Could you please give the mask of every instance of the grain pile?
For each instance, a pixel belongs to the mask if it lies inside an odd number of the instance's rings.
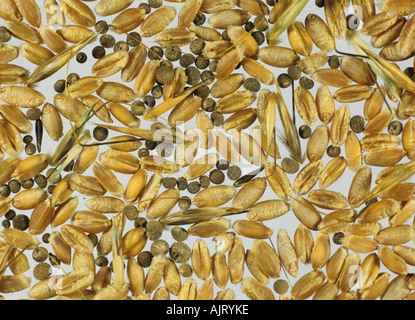
[[[262,299],[412,300],[415,296],[414,197],[415,183],[410,180],[415,172],[414,67],[415,4],[409,0],[386,0],[377,5],[374,0],[210,0],[162,1],[106,0],[92,1],[70,0],[4,0],[0,14],[0,218],[0,292],[4,299],[13,299],[20,291],[28,299]]]

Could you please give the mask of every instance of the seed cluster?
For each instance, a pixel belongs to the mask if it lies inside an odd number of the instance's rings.
[[[94,2],[77,0],[45,1],[42,8],[35,0],[6,0],[0,15],[0,165],[0,292],[5,299],[23,291],[31,299],[241,299],[336,299],[341,300],[414,299],[415,231],[415,184],[410,180],[415,172],[414,71],[415,6],[413,0],[315,0],[237,0],[196,0],[174,1],[149,0],[137,6],[130,0],[101,0]],[[338,49],[343,39],[349,40],[346,49]],[[74,63],[80,67],[76,73],[70,70]]]

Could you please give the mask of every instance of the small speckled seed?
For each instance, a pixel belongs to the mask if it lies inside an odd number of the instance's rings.
[[[163,55],[163,49],[159,46],[152,46],[148,52],[148,58],[151,60],[158,60],[162,59]]]
[[[174,242],[171,246],[169,251],[170,255],[170,256],[174,262],[179,263],[183,263],[187,262],[190,258],[191,250],[187,244],[183,242]]]
[[[352,131],[356,133],[360,133],[363,132],[365,123],[365,120],[362,116],[356,115],[357,116],[353,116],[350,120],[350,127]]]
[[[165,255],[168,253],[169,249],[169,244],[166,240],[162,240],[162,239],[153,242],[150,247],[150,252],[151,252],[153,256],[155,256],[159,254]]]
[[[177,241],[185,241],[188,237],[188,231],[183,228],[179,226],[175,226],[171,231],[172,237]]]
[[[99,126],[94,128],[93,133],[94,138],[98,141],[105,141],[103,140],[107,139],[109,133],[108,129],[101,127],[100,128]]]
[[[165,53],[165,57],[170,61],[178,61],[180,58],[182,54],[181,49],[178,47],[172,46],[174,47],[170,47],[166,48]]]
[[[134,227],[137,228],[145,228],[147,223],[147,219],[143,217],[137,217],[134,221]]]
[[[97,22],[95,26],[95,30],[97,33],[104,34],[108,32],[109,30],[109,26],[107,22],[103,20],[101,20]]]
[[[195,181],[188,183],[187,189],[189,193],[194,194],[198,193],[200,191],[201,187],[200,183],[196,181]]]
[[[166,177],[162,179],[162,184],[164,188],[168,189],[172,189],[176,187],[177,179],[173,177]]]
[[[335,69],[339,68],[340,64],[339,57],[335,55],[328,57],[328,63],[330,67],[331,68]]]
[[[239,167],[235,166],[230,166],[227,172],[227,175],[230,180],[235,181],[241,177],[242,173],[241,169]]]
[[[223,114],[216,111],[213,111],[211,114],[211,119],[214,125],[218,127],[222,126],[224,122],[224,118]]]
[[[288,74],[284,73],[282,74],[280,74],[277,78],[278,83],[281,88],[286,88],[291,86],[293,81],[291,77]]]
[[[190,264],[186,263],[179,265],[179,271],[182,276],[186,278],[188,278],[192,276],[193,272],[193,270]]]
[[[299,80],[301,76],[302,72],[300,68],[299,67],[294,65],[295,66],[290,66],[287,70],[287,74],[289,75],[292,80]]]
[[[282,279],[279,279],[274,282],[273,287],[274,291],[279,294],[285,294],[288,290],[289,286],[287,281]]]
[[[18,183],[20,182],[14,179],[13,179],[9,181],[8,185],[12,193],[18,193],[20,191],[21,187],[20,183]]]
[[[132,221],[136,219],[138,219],[137,218],[139,214],[138,210],[137,210],[136,206],[132,205],[128,205],[124,207],[122,213],[123,211],[123,213],[127,219]]]
[[[114,37],[112,35],[104,34],[105,35],[101,36],[100,40],[99,40],[102,47],[105,48],[110,48],[114,47],[116,41]]]
[[[30,143],[25,146],[25,151],[27,155],[34,155],[36,152],[36,145],[32,143]]]
[[[402,123],[400,121],[394,120],[396,121],[392,121],[388,126],[388,131],[390,134],[399,135],[402,131],[402,127],[403,129]]]
[[[27,229],[28,229],[30,220],[28,216],[23,214],[19,214],[15,216],[12,221],[13,223],[13,228],[23,231]]]
[[[52,273],[51,266],[50,264],[45,262],[41,262],[36,265],[33,270],[33,274],[34,278],[41,281],[42,280],[44,280],[50,277]]]
[[[296,160],[289,158],[284,158],[281,162],[281,167],[286,173],[291,174],[296,173],[299,169],[299,164]]]
[[[210,172],[209,177],[210,181],[215,184],[221,184],[223,183],[225,179],[225,175],[221,170],[217,169],[214,169]]]
[[[184,54],[180,57],[179,62],[181,67],[186,68],[193,64],[196,58],[192,55],[188,54]]]
[[[341,240],[345,235],[343,232],[338,232],[333,235],[333,242],[338,245],[342,245]]]
[[[82,63],[81,64],[86,62],[87,60],[87,56],[84,52],[80,52],[76,55],[76,59],[78,63]]]
[[[334,158],[339,156],[340,155],[340,151],[341,151],[340,147],[335,147],[331,145],[327,148],[327,155],[330,157]]]
[[[300,78],[299,81],[300,86],[304,88],[309,90],[313,88],[314,86],[314,81],[309,78],[305,76],[304,76]]]
[[[160,222],[156,221],[148,221],[146,225],[146,234],[149,240],[150,240],[154,241],[160,239],[161,236],[163,231],[163,226]]]
[[[9,197],[11,193],[10,187],[8,185],[4,185],[0,187],[0,196],[5,197]]]
[[[105,56],[106,52],[104,47],[102,46],[98,46],[94,47],[92,51],[92,55],[95,59],[99,59]]]
[[[312,131],[310,127],[307,125],[304,125],[300,126],[299,130],[299,134],[302,139],[308,139],[311,135]]]
[[[150,251],[143,251],[138,254],[137,259],[138,263],[144,268],[146,268],[150,266],[153,256]]]
[[[26,116],[29,120],[33,121],[38,120],[41,116],[42,113],[40,109],[38,108],[31,108],[26,112]]]
[[[187,210],[191,205],[191,199],[187,196],[182,196],[178,201],[178,205],[181,210]]]
[[[199,179],[200,184],[202,188],[206,188],[209,187],[210,183],[210,181],[209,177],[208,177],[204,175],[205,176],[201,176]]]

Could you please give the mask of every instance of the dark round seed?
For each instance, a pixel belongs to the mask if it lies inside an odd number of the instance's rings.
[[[310,127],[311,126],[306,125],[302,125],[301,127],[300,125],[299,131],[299,135],[302,139],[306,139],[310,137],[312,132],[312,131]]]
[[[407,67],[404,71],[404,72],[408,77],[412,79],[415,75],[414,68],[412,67]]]
[[[276,4],[277,2],[278,4],[278,0],[266,0],[267,5],[271,6],[275,6]]]
[[[36,120],[40,119],[42,112],[39,108],[30,108],[26,113],[27,118],[32,121],[36,121]]]
[[[108,32],[109,30],[109,26],[107,22],[103,20],[101,20],[97,22],[95,26],[95,30],[97,33],[104,34]]]
[[[62,93],[65,89],[66,85],[66,81],[62,79],[61,79],[57,81],[56,81],[54,85],[54,90],[58,93]]]
[[[137,217],[134,221],[134,227],[137,228],[145,228],[147,223],[147,222],[146,218],[142,217]]]
[[[142,9],[146,10],[145,11],[145,14],[149,14],[151,12],[151,8],[149,4],[145,3],[140,3],[139,7],[137,8]]]
[[[178,179],[177,177],[177,186],[178,190],[185,190],[187,187],[187,179],[183,177],[179,177]]]
[[[23,231],[26,230],[29,226],[29,222],[30,220],[28,216],[23,214],[19,214],[15,216],[12,221],[13,223],[13,228]]]
[[[173,82],[174,76],[174,71],[173,67],[167,64],[162,64],[158,69],[156,72],[156,79],[157,83],[162,84],[169,84]]]
[[[191,250],[187,244],[183,242],[174,242],[171,246],[169,252],[171,258],[174,262],[179,263],[183,263],[187,262],[190,258]]]
[[[388,132],[391,134],[395,135],[399,135],[402,131],[402,123],[400,121],[394,120],[388,126]]]
[[[255,78],[253,78],[249,77],[251,78],[246,78],[243,83],[244,88],[247,90],[254,91],[252,92],[257,92],[261,89],[261,85],[259,81]]]
[[[128,46],[135,47],[139,45],[140,45],[142,39],[139,33],[137,32],[131,32],[127,37],[126,42]]]
[[[355,116],[353,116],[350,120],[350,126],[351,130],[355,133],[359,133],[363,132],[365,123],[365,119],[361,116],[357,115]]]
[[[295,66],[290,66],[287,70],[288,75],[289,75],[292,80],[296,80],[300,79],[302,73],[301,69],[297,66],[293,65]]]
[[[357,30],[360,24],[360,20],[358,16],[355,14],[351,14],[346,17],[347,24],[347,28],[350,30]]]
[[[323,8],[325,3],[325,0],[315,0],[315,5],[320,8]]]
[[[194,194],[198,193],[200,191],[201,187],[200,183],[196,181],[195,181],[188,183],[187,189],[189,193]]]
[[[21,187],[20,183],[18,183],[20,182],[14,179],[13,179],[8,182],[8,185],[12,193],[18,193],[20,191]]]
[[[104,35],[100,37],[100,43],[103,48],[113,48],[115,44],[116,40],[112,35],[104,34]]]
[[[137,261],[141,267],[146,268],[150,266],[153,256],[150,251],[143,251],[139,253],[137,257]]]
[[[201,106],[204,111],[209,112],[213,112],[215,108],[216,103],[215,100],[209,97],[207,97],[202,100],[202,104]]]
[[[81,64],[86,62],[87,60],[87,54],[83,52],[78,52],[80,53],[77,53],[76,57],[76,61],[79,63],[81,63]]]
[[[70,85],[74,83],[81,78],[80,77],[79,75],[75,73],[72,73],[68,75],[67,80],[68,85]]]
[[[162,6],[163,2],[163,0],[149,0],[148,3],[150,7],[154,8],[158,8]]]
[[[92,55],[95,59],[99,59],[105,56],[106,52],[104,47],[102,46],[98,46],[94,47],[92,51]]]
[[[56,186],[57,185],[49,185],[47,189],[49,194],[52,194]]]
[[[181,67],[186,68],[193,64],[196,58],[192,55],[188,54],[184,54],[180,56],[179,62]]]
[[[257,31],[255,31],[251,33],[251,35],[257,43],[259,46],[263,44],[265,41],[265,37],[263,33],[264,32]]]
[[[95,248],[96,244],[97,246],[98,240],[99,240],[97,235],[92,233],[90,233],[87,235],[88,237],[92,242]]]
[[[285,294],[288,290],[289,286],[287,281],[282,279],[279,279],[274,282],[273,287],[274,291],[279,294]]]
[[[170,61],[178,61],[180,58],[182,54],[181,50],[180,48],[176,46],[172,46],[165,49],[165,57]]]
[[[36,145],[32,143],[30,143],[25,146],[25,151],[27,155],[32,155],[36,153]]]
[[[150,155],[150,153],[148,149],[144,148],[140,148],[138,151],[138,157],[140,158],[145,157]]]
[[[230,166],[228,170],[227,171],[227,175],[230,180],[234,181],[240,178],[242,174],[242,172],[240,168],[236,166]]]
[[[162,240],[162,239],[153,242],[150,247],[150,251],[154,257],[155,256],[160,254],[162,255],[166,255],[169,251],[169,244],[166,240]]]
[[[9,185],[5,184],[0,187],[0,196],[5,197],[9,197],[11,195],[12,191]]]
[[[124,51],[128,52],[129,50],[129,46],[126,41],[118,41],[114,46],[114,52]]]
[[[3,220],[2,223],[3,228],[6,229],[10,228],[11,226],[11,224],[9,220]]]
[[[143,102],[138,100],[137,100],[133,102],[130,109],[133,114],[137,116],[141,116],[143,115],[145,110],[145,106]]]
[[[305,76],[301,77],[299,80],[300,87],[301,85],[304,88],[309,90],[313,88],[314,86],[314,81],[309,78]]]
[[[221,184],[223,183],[225,179],[225,175],[221,170],[217,169],[214,169],[210,172],[209,177],[210,181],[215,184]]]
[[[335,69],[339,68],[340,64],[340,61],[338,56],[337,55],[333,55],[329,57],[328,62],[329,66],[334,69]]]
[[[51,177],[58,172],[57,171],[55,168],[49,168],[46,172],[46,177],[51,180],[50,181],[51,183],[56,184],[60,181],[62,177],[60,173],[58,174],[53,178]]]
[[[34,186],[34,182],[33,179],[30,179],[22,181],[20,183],[23,189],[30,189]]]
[[[280,74],[277,78],[278,83],[281,88],[286,88],[292,85],[293,80],[291,78],[288,74],[284,73],[282,74]]]
[[[173,227],[173,228],[171,231],[172,236],[174,240],[179,241],[185,241],[188,237],[188,231],[183,228],[179,226],[175,226],[177,227]]]
[[[152,46],[148,52],[148,58],[151,60],[161,60],[163,56],[163,49],[159,46]]]
[[[209,177],[208,177],[204,175],[199,178],[199,182],[201,186],[201,188],[205,188],[209,187],[210,183],[210,181]]]
[[[0,188],[0,196],[5,197],[9,197],[11,193],[10,187],[7,185],[2,185]]]
[[[7,29],[3,26],[1,26],[0,29],[0,42],[6,42],[10,41],[11,37],[11,35]]]
[[[122,212],[128,220],[132,221],[138,218],[139,213],[137,207],[133,205],[128,205],[124,207]]]
[[[108,138],[109,133],[108,129],[98,126],[94,128],[93,132],[93,136],[95,140],[99,141],[103,141]]]
[[[336,232],[338,233],[334,233],[333,238],[333,242],[338,245],[342,245],[341,239],[346,235],[342,232]]]
[[[223,159],[219,160],[216,164],[216,168],[220,170],[228,170],[230,165],[229,166],[229,162],[225,159]]]
[[[195,59],[195,65],[197,68],[202,70],[205,69],[209,66],[210,60],[202,56],[200,56]]]
[[[187,278],[193,275],[193,270],[190,264],[186,263],[184,263],[179,266],[179,272],[183,277]]]
[[[41,238],[44,243],[49,243],[49,241],[50,233],[45,233],[41,236],[43,237]]]
[[[212,71],[208,70],[204,70],[201,74],[201,80],[207,85],[209,85],[213,83],[215,79],[214,73]],[[209,64],[210,66],[210,63]]]
[[[185,69],[185,73],[188,78],[186,83],[193,86],[194,85],[198,84],[200,82],[201,76],[199,71],[196,67],[192,66],[190,66]]]
[[[195,95],[203,99],[204,99],[208,98],[210,93],[210,89],[207,85],[203,85],[194,92],[194,96]]]
[[[164,177],[162,180],[162,184],[164,188],[168,189],[172,189],[176,187],[177,182],[176,178],[172,177]]]
[[[297,161],[293,159],[289,158],[284,158],[281,163],[281,167],[286,173],[291,174],[296,173],[299,169],[299,165]]]
[[[13,219],[16,215],[16,214],[15,210],[11,209],[7,211],[5,215],[5,218],[8,220],[13,220]]]
[[[223,114],[216,111],[213,111],[211,114],[211,119],[214,125],[217,126],[222,126],[224,122],[224,118]]]
[[[52,273],[51,270],[51,266],[50,264],[45,262],[41,262],[36,265],[33,270],[33,275],[35,279],[40,280],[38,281],[44,280],[50,277]]]
[[[191,199],[187,196],[181,196],[178,201],[178,205],[181,210],[187,210],[191,205]]]
[[[340,147],[336,147],[331,145],[327,148],[327,155],[330,157],[334,158],[339,156],[340,155],[340,151],[341,151]]]
[[[253,30],[255,28],[255,24],[251,21],[248,21],[246,22],[244,27],[245,31],[249,32]]]
[[[162,96],[162,87],[160,85],[156,85],[152,88],[151,93],[151,95],[156,99],[160,99]]]
[[[37,187],[44,188],[45,188],[47,184],[47,180],[45,176],[41,174],[39,174],[34,177],[34,182],[39,186]]]
[[[216,72],[217,66],[219,61],[217,60],[211,60],[209,64],[209,69],[212,73]]]
[[[26,144],[31,143],[33,141],[33,137],[30,135],[25,135],[23,138],[23,142]]]
[[[154,97],[150,95],[146,95],[143,99],[144,104],[149,108],[153,108],[154,107],[156,102]]]
[[[46,249],[42,247],[38,247],[33,250],[32,255],[33,259],[37,262],[44,262],[48,257],[48,253]]]
[[[206,20],[206,16],[202,12],[198,12],[195,17],[193,21],[193,24],[200,26],[204,24]]]
[[[222,36],[223,40],[230,41],[231,41],[231,40],[228,34],[227,30],[226,30],[222,32]]]
[[[148,221],[146,225],[146,233],[149,240],[154,241],[160,239],[161,236],[164,229],[162,224],[160,222],[156,221]]]
[[[107,257],[105,256],[102,255],[98,256],[95,260],[95,264],[100,267],[104,267],[108,266],[108,264],[109,262]]]
[[[148,139],[145,143],[145,147],[149,150],[154,150],[157,146],[157,142],[149,140]]]

